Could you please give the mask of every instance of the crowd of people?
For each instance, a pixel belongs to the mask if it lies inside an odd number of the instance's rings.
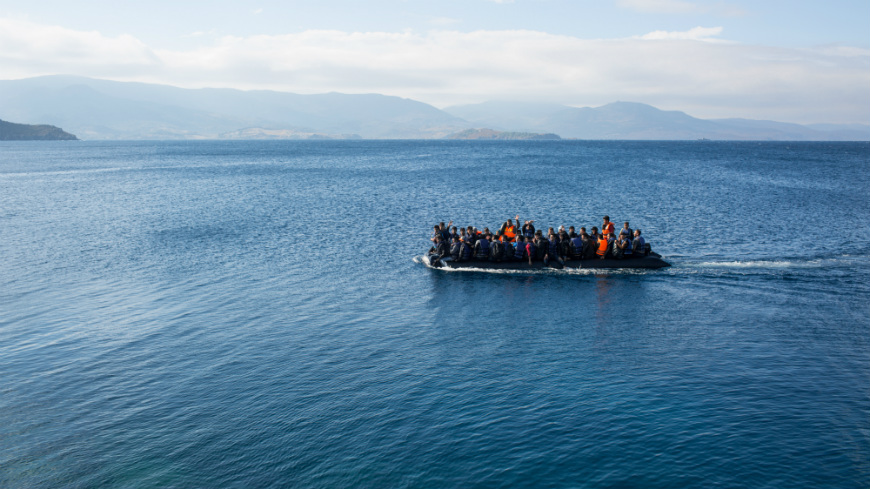
[[[433,262],[449,256],[455,261],[484,260],[497,262],[508,261],[528,261],[530,266],[535,261],[542,261],[546,267],[553,263],[564,264],[566,260],[607,259],[624,259],[645,256],[649,253],[649,248],[641,234],[641,229],[632,230],[627,220],[618,232],[608,216],[604,216],[601,230],[594,226],[589,233],[584,226],[576,232],[574,226],[554,228],[549,227],[546,235],[534,226],[534,220],[526,220],[520,227],[520,218],[516,215],[515,220],[509,219],[494,233],[486,226],[482,231],[472,225],[465,228],[454,226],[452,221],[435,225],[431,239],[433,245],[429,252]]]

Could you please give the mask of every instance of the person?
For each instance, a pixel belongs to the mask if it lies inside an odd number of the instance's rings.
[[[448,236],[448,242],[451,243],[460,237],[457,231],[457,227],[453,225],[450,229],[450,232]]]
[[[605,215],[603,218],[603,223],[601,231],[603,235],[615,235],[615,226],[610,220],[609,216]]]
[[[543,258],[544,264],[545,266],[549,266],[550,261],[558,262],[560,266],[564,266],[564,260],[561,255],[561,247],[559,238],[557,234],[553,233],[548,236],[546,251],[546,253]]]
[[[438,225],[441,229],[441,238],[446,242],[449,238],[450,240],[450,226],[454,225],[453,224],[453,221],[448,222],[450,223],[444,224],[444,221],[441,221]]]
[[[541,261],[547,253],[549,244],[548,240],[544,238],[541,230],[537,230],[536,233],[534,242],[536,250],[535,256],[535,260]]]
[[[439,236],[435,236],[435,247],[434,251],[430,255],[430,262],[433,266],[437,267],[441,267],[442,265],[440,261],[443,257],[449,256],[450,252],[449,248],[446,242]]]
[[[608,252],[608,239],[607,235],[600,235],[597,240],[597,245],[596,254],[599,259],[606,259]]]
[[[490,247],[490,260],[496,262],[502,261],[504,252],[504,243],[500,239],[496,238],[492,240]],[[487,239],[491,237],[488,234]]]
[[[599,232],[597,227],[595,226],[594,225],[591,229],[590,237],[597,242],[597,241],[599,237]]]
[[[526,254],[527,250],[525,241],[525,237],[522,235],[518,235],[516,239],[517,239],[517,243],[514,252],[514,257],[515,261],[522,261]]]
[[[647,251],[647,246],[644,239],[641,235],[641,230],[637,228],[634,232],[634,239],[632,243],[632,247],[633,255],[637,257],[645,256],[649,253]]]
[[[436,238],[441,237],[443,237],[440,226],[437,224],[433,226],[433,232],[431,237],[430,240],[433,244],[433,249],[436,242]]]
[[[581,234],[579,235],[575,233],[570,234],[569,243],[570,243],[569,252],[569,257],[572,259],[582,259],[583,257],[584,245],[583,234],[585,234],[585,228],[581,228]]]
[[[620,231],[619,235],[624,235],[630,239],[633,235],[633,232],[629,226],[629,222],[625,220],[623,228]]]
[[[480,239],[475,242],[474,249],[474,253],[475,259],[480,260],[488,260],[490,255],[490,243],[487,235],[482,235]]]
[[[466,230],[464,227],[460,227],[459,230],[459,236],[460,238],[464,238],[468,236],[466,234]]]
[[[620,236],[623,240],[625,245],[623,249],[623,254],[626,259],[632,258],[636,255],[634,255],[632,246],[633,244],[632,240],[632,236],[627,234],[620,234]]]
[[[519,223],[519,217],[517,214],[516,219],[516,224],[515,226],[511,219],[509,219],[502,225],[499,231],[499,235],[503,235],[507,238],[508,242],[514,242],[518,232],[520,228]]]
[[[468,244],[472,247],[474,246],[477,239],[477,235],[474,230],[473,226],[468,226],[467,229],[466,236]]]
[[[513,261],[515,256],[515,249],[513,245],[511,240],[506,236],[502,236],[502,242],[504,247],[503,256],[503,261]]]
[[[526,239],[526,254],[530,267],[532,264],[532,260],[536,257],[537,253],[537,248],[535,244],[533,239]]]
[[[624,259],[624,253],[627,243],[624,236],[620,234],[619,237],[611,238],[612,242],[611,252],[613,258],[618,259]]]
[[[522,233],[525,237],[527,242],[530,239],[534,239],[536,232],[536,230],[533,224],[534,220],[526,220],[522,228]]]
[[[462,243],[461,248],[461,254],[460,261],[467,261],[472,259],[473,254],[473,250],[466,238],[465,239],[461,239]]]
[[[579,236],[582,242],[582,246],[580,254],[582,259],[589,259],[594,258],[597,238],[593,238],[592,236],[588,234],[585,227],[581,227]],[[595,231],[597,235],[597,228]]]
[[[462,257],[463,238],[460,236],[452,241],[450,250],[451,256],[454,261],[461,261]]]

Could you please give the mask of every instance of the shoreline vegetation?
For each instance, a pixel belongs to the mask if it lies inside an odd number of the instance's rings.
[[[45,140],[79,140],[76,136],[56,126],[43,124],[37,125],[21,124],[0,120],[0,141],[22,141]]]

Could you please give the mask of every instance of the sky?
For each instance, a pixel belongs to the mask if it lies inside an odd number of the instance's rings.
[[[415,99],[440,108],[491,100],[552,102],[579,107],[594,107],[617,101],[641,102],[703,118],[736,117],[802,123],[870,123],[870,0],[753,0],[457,0],[181,1],[110,1],[0,0],[0,80],[57,74],[165,84],[191,88],[213,87],[278,90],[299,93],[379,93]]]

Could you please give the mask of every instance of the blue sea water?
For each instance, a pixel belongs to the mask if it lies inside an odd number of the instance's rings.
[[[870,145],[864,143],[646,142],[307,141],[303,142],[112,142],[0,143],[0,486],[14,488],[290,487],[777,488],[870,488]],[[604,214],[631,222],[674,267],[655,271],[584,270],[499,273],[431,270],[419,263],[434,222],[494,227],[516,214],[542,225],[599,225]]]

